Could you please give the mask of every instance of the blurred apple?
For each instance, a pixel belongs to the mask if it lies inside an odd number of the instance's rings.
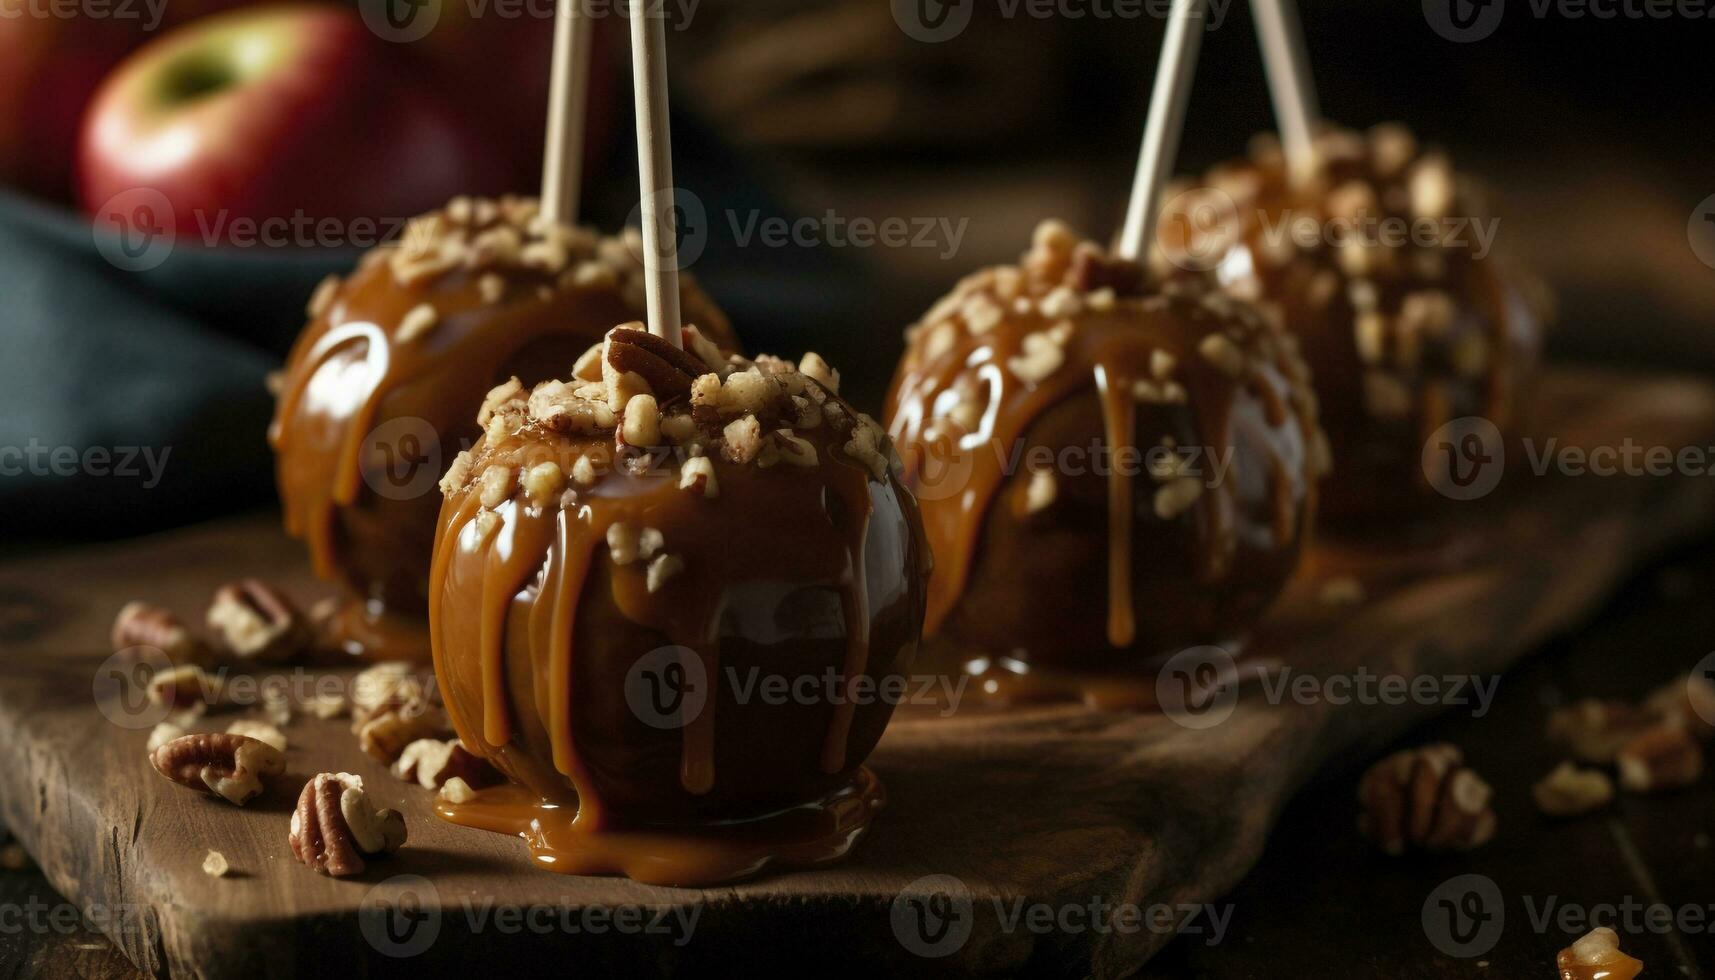
[[[108,70],[148,37],[146,25],[134,20],[96,19],[83,14],[57,15],[44,5],[26,0],[0,0],[0,182],[40,195],[60,199],[69,198],[80,115]]]
[[[316,5],[286,5],[233,12],[199,20],[154,41],[126,60],[103,84],[87,114],[78,153],[80,198],[86,210],[98,215],[106,201],[145,188],[171,205],[167,225],[179,237],[216,245],[263,222],[306,219],[316,222],[404,218],[439,204],[458,193],[490,193],[505,183],[453,109],[431,93],[415,62],[368,30],[352,10]]]

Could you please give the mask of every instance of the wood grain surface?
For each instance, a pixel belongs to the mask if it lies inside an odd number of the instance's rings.
[[[9,673],[0,687],[0,812],[64,896],[108,919],[103,929],[145,973],[211,977],[571,970],[802,970],[1123,975],[1135,971],[1181,927],[1212,924],[1173,910],[1217,901],[1255,864],[1275,820],[1295,789],[1330,761],[1351,762],[1438,710],[1441,705],[1271,701],[1262,684],[1246,684],[1230,717],[1199,729],[1162,714],[1099,713],[1073,706],[902,712],[871,762],[889,786],[891,803],[848,863],[708,890],[654,888],[616,879],[559,877],[527,868],[521,842],[444,825],[430,816],[428,792],[399,783],[359,753],[343,722],[294,721],[287,779],[243,811],[172,786],[145,768],[142,730],[123,728],[124,713],[94,696],[113,612],[140,596],[193,613],[215,586],[239,574],[267,574],[307,597],[317,594],[299,549],[263,521],[212,526],[94,551],[27,560],[0,568],[0,639]],[[1315,677],[1494,675],[1546,639],[1582,623],[1626,575],[1670,543],[1715,522],[1715,489],[1704,476],[1608,477],[1533,474],[1516,468],[1483,500],[1450,508],[1457,537],[1436,545],[1325,543],[1252,651]],[[1715,392],[1701,383],[1562,373],[1544,387],[1541,433],[1563,445],[1715,446]],[[331,881],[292,864],[285,838],[292,798],[311,773],[339,769],[360,773],[380,798],[405,808],[412,844],[356,881]],[[1086,928],[1072,911],[1097,906],[1144,909],[1140,928]],[[1321,601],[1321,583],[1348,573],[1363,581],[1368,598],[1354,608]],[[216,881],[199,870],[207,849],[222,850],[239,873]],[[1045,925],[1029,916],[1036,905],[1056,918]]]

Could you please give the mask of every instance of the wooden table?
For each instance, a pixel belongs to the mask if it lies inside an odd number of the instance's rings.
[[[1637,656],[1570,673],[1532,664],[1506,683],[1493,717],[1445,723],[1497,788],[1502,837],[1476,856],[1390,863],[1365,851],[1353,830],[1352,771],[1436,705],[1266,704],[1247,688],[1228,722],[1203,730],[1160,715],[1091,712],[1075,705],[898,719],[874,759],[894,800],[849,864],[710,890],[653,889],[616,879],[563,879],[526,868],[518,841],[444,826],[427,815],[427,795],[394,782],[355,750],[337,722],[294,724],[290,774],[346,767],[404,806],[412,822],[413,846],[357,882],[332,882],[289,864],[283,836],[294,785],[279,787],[243,813],[179,790],[143,770],[141,731],[115,731],[94,708],[89,687],[108,619],[122,601],[141,595],[192,611],[220,580],[262,569],[303,590],[303,558],[265,522],[202,528],[105,550],[0,567],[0,632],[12,669],[0,692],[0,811],[73,901],[135,910],[113,938],[148,973],[282,976],[294,971],[527,972],[553,960],[590,970],[799,969],[825,964],[897,972],[1126,974],[1167,945],[1153,975],[1272,976],[1295,957],[1345,975],[1525,976],[1544,967],[1567,937],[1530,931],[1518,899],[1578,887],[1582,899],[1709,894],[1680,801],[1625,800],[1615,816],[1548,829],[1528,803],[1528,785],[1555,760],[1540,736],[1544,696],[1590,691],[1622,678],[1624,694],[1639,694],[1697,658],[1665,655],[1647,672]],[[1715,485],[1691,478],[1510,478],[1490,501],[1459,511],[1467,544],[1451,566],[1379,548],[1322,547],[1255,646],[1321,678],[1369,672],[1497,675],[1526,651],[1583,623],[1630,573],[1672,543],[1715,523]],[[1613,444],[1627,437],[1674,446],[1715,444],[1715,392],[1706,386],[1562,374],[1547,390],[1545,420],[1564,445]],[[1438,952],[1427,940],[1420,910],[1437,882],[1461,873],[1489,873],[1507,896],[1510,926],[1492,952],[1518,968],[1501,974]],[[700,916],[690,942],[666,933],[617,936],[556,928],[516,935],[482,913],[489,902],[571,911],[634,906]],[[433,880],[408,886],[433,897],[441,939],[408,961],[362,930],[365,908],[401,896],[400,873]],[[1181,917],[1142,931],[1100,932],[1066,917],[1097,902],[1213,909],[1192,923],[1217,944],[1170,938]],[[900,909],[946,896],[969,898],[967,936],[950,948],[901,930]],[[1331,608],[1317,596],[1333,572],[1356,571],[1370,592],[1362,606]],[[1708,946],[1647,936],[1626,944],[1653,963],[1707,956]],[[1282,854],[1245,880],[1283,806],[1307,778],[1315,781],[1273,839]],[[233,857],[238,878],[212,882],[196,869],[210,845]],[[1021,902],[1062,917],[1043,927],[1004,923]],[[22,957],[87,941],[52,934],[23,945]]]

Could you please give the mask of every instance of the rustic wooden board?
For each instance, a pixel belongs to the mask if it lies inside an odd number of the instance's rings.
[[[353,975],[453,971],[814,969],[1119,975],[1133,971],[1172,936],[1170,928],[1104,931],[1005,925],[1020,900],[1056,909],[1213,902],[1254,863],[1285,800],[1334,752],[1352,759],[1438,709],[1429,705],[1269,704],[1251,684],[1226,722],[1200,730],[1159,715],[1099,713],[1072,706],[900,716],[872,761],[890,788],[891,803],[850,862],[707,891],[657,888],[609,878],[565,878],[527,868],[521,842],[441,824],[430,815],[428,792],[401,785],[357,752],[342,723],[300,719],[291,727],[290,775],[346,768],[408,812],[412,845],[358,881],[329,881],[291,863],[285,837],[294,787],[289,779],[243,812],[178,789],[145,770],[142,732],[117,728],[98,710],[91,692],[113,611],[138,596],[187,610],[200,609],[215,584],[261,570],[307,595],[315,594],[299,550],[262,519],[0,567],[0,643],[9,671],[0,686],[0,819],[11,826],[67,898],[107,916],[105,930],[145,972],[178,976],[282,976],[314,970]],[[1715,523],[1715,484],[1705,477],[1508,477],[1490,498],[1456,509],[1462,544],[1434,549],[1324,544],[1255,648],[1313,674],[1495,674],[1549,636],[1579,624],[1627,574],[1669,542]],[[1562,373],[1545,386],[1542,432],[1567,445],[1715,446],[1715,390],[1701,383]],[[937,899],[918,880],[931,875],[955,878],[954,937],[942,958],[925,958],[914,898]],[[1316,598],[1327,575],[1354,571],[1369,594],[1361,606],[1334,608]],[[401,948],[375,927],[397,900],[421,905]],[[223,851],[240,874],[217,882],[199,871],[209,847]],[[567,915],[516,922],[496,907],[564,909]],[[607,925],[607,910],[641,908],[643,929]]]

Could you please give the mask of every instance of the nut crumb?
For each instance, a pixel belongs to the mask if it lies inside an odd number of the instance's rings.
[[[218,878],[226,877],[230,871],[230,865],[227,859],[221,852],[209,849],[201,865],[203,873],[211,877]]]

